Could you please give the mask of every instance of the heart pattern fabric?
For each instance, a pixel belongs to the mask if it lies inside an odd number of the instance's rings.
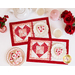
[[[56,53],[58,57],[62,52],[63,49],[57,48],[56,49]]]
[[[38,30],[41,32],[43,32],[45,29],[45,27],[43,26],[38,26]]]
[[[36,42],[33,46],[32,44],[32,49],[36,54],[39,58],[43,55],[48,51],[48,46],[44,43],[41,45],[40,45]]]
[[[15,30],[15,34],[19,37],[24,40],[26,38],[30,31],[30,28],[26,25],[22,28],[18,26]]]

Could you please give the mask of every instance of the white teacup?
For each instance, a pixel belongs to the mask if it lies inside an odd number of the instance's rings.
[[[36,12],[39,16],[41,16],[45,13],[45,9],[43,8],[38,8],[37,7]]]
[[[53,36],[57,38],[61,37],[63,33],[62,32],[59,28],[56,28],[53,32]]]

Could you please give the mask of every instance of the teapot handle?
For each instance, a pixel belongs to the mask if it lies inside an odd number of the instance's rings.
[[[61,18],[57,19],[60,20],[61,20]]]

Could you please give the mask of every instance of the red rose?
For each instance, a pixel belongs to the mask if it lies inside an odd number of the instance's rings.
[[[1,22],[0,24],[0,29],[1,27]]]
[[[74,22],[74,18],[71,13],[67,13],[69,14],[65,15],[64,20],[65,23],[68,24],[72,25]]]
[[[7,21],[6,17],[2,19],[5,21],[2,22],[6,23],[4,22]]]
[[[61,17],[62,18],[63,18],[69,13],[73,14],[69,11],[66,10],[62,12]]]
[[[9,18],[9,16],[8,15],[4,15],[4,17]]]
[[[1,16],[0,18],[0,22],[4,22],[4,20]]]
[[[73,29],[72,25],[66,25],[65,30],[65,32],[69,34],[73,34],[74,32],[74,27]]]
[[[5,20],[6,21],[7,21],[6,17]]]

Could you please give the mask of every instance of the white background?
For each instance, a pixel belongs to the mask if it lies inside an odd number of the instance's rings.
[[[7,8],[0,8],[0,11],[2,11],[0,14],[1,16],[8,15],[9,15],[9,17],[6,23],[7,29],[8,30],[4,33],[0,33],[0,61],[1,59],[0,65],[3,66],[9,66],[9,65],[6,60],[6,54],[8,51],[9,50],[13,47],[11,43],[10,33],[9,26],[9,22],[12,22],[21,21],[21,20],[16,18],[13,13],[12,15],[9,11],[11,9]],[[51,33],[52,35],[53,34],[53,30],[56,28],[60,28],[62,30],[63,34],[59,39],[69,39],[69,55],[71,55],[72,59],[71,63],[67,65],[75,66],[75,58],[74,60],[75,56],[74,51],[75,45],[74,47],[75,43],[74,41],[75,39],[75,33],[72,35],[67,34],[64,30],[66,24],[64,23],[62,19],[57,21],[54,21],[49,18],[50,19],[50,23]],[[31,65],[36,66],[41,66],[46,65],[47,66],[54,65],[58,65],[60,64],[55,64],[41,63],[30,62],[26,62],[27,49],[27,45],[20,45],[15,47],[20,47],[25,53],[25,62],[21,65],[24,66],[30,66],[28,65],[33,66]],[[49,15],[52,9],[53,10],[52,8],[51,8],[45,8],[46,12],[43,16],[38,16],[35,11],[37,9],[32,9],[32,11],[29,16],[26,17],[26,19],[22,19],[24,20],[36,18],[45,17],[45,16],[50,17],[50,15]],[[60,14],[66,9],[71,11],[73,14],[74,16],[75,14],[75,10],[72,8],[58,8],[60,9],[56,8],[57,9],[60,11]],[[53,35],[52,36],[52,38],[55,38]]]
[[[6,67],[4,66],[0,67],[0,75],[7,75],[5,74],[10,75],[10,74],[13,75],[17,75],[15,74],[22,75],[32,75],[30,74],[35,75],[35,74],[38,75],[39,73],[39,75],[43,74],[41,75],[51,75],[49,74],[56,75],[61,75],[59,74],[63,75],[67,75],[65,74],[72,75],[70,74],[74,75],[75,74],[75,70],[74,72],[75,68],[71,65],[72,66],[66,66],[66,65],[58,67],[58,64],[56,67],[55,65],[51,66],[53,64],[49,65],[51,64],[43,64],[42,62],[42,64],[38,66],[37,63],[35,67],[31,66],[32,67],[25,66],[24,68],[23,66],[17,67]],[[3,8],[9,7],[7,8],[15,7],[13,8],[18,7],[28,7],[26,8],[30,7],[29,8],[31,7],[36,8],[34,7],[39,8],[37,7],[41,8],[45,8],[43,7],[48,8],[66,8],[64,9],[69,8],[67,9],[72,8],[74,8],[74,10],[72,9],[73,12],[75,9],[75,1],[71,0],[70,1],[68,0],[61,0],[63,1],[59,0],[46,0],[42,1],[42,0],[41,1],[39,0],[35,1],[37,0],[33,0],[29,1],[31,0],[24,1],[26,0],[20,0],[22,1],[18,0],[14,1],[16,0],[10,1],[12,0],[8,1],[10,0],[2,0],[0,4],[1,9],[2,8],[5,7]],[[64,38],[68,37],[66,38],[72,38],[70,41],[73,43],[71,44],[70,45],[71,49],[70,47],[70,54],[72,58],[72,62],[69,64],[73,64],[74,66],[74,52],[75,54],[74,49],[74,42],[71,41],[74,41],[74,35],[72,36],[66,34],[65,37],[62,37]],[[6,39],[5,35],[6,36],[6,32],[5,34],[0,34],[0,37],[5,37],[4,39]],[[0,10],[2,11],[0,11],[0,16],[3,16],[1,14],[5,11]],[[1,46],[0,47],[2,46],[5,47],[3,46],[7,45],[3,43],[2,45],[1,44],[3,41],[1,42],[0,43]],[[0,57],[1,61],[3,59],[5,60],[5,56],[4,59],[2,56],[1,58],[2,54]],[[9,46],[10,46],[9,50],[12,46],[11,45],[11,41]],[[4,56],[6,52],[5,51],[7,51],[7,50],[6,48],[4,52]],[[10,24],[8,23],[7,23],[6,26]],[[1,53],[2,52],[1,48],[0,49]],[[8,37],[10,38],[10,34],[9,36],[7,36]],[[4,62],[0,61],[1,62],[3,63]],[[33,64],[35,65],[34,62]],[[28,65],[30,66],[29,63]],[[9,41],[8,39],[7,41]],[[41,66],[42,65],[44,66]]]

